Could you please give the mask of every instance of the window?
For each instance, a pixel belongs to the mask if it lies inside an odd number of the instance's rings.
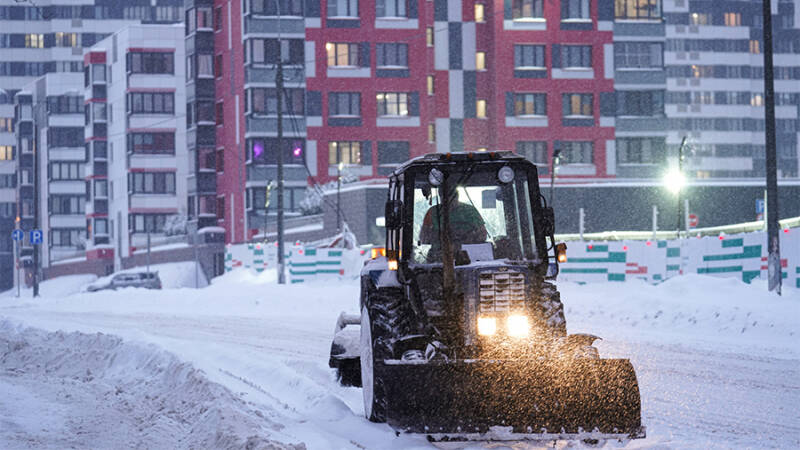
[[[428,141],[433,144],[436,140],[436,134],[435,125],[433,124],[428,124]]]
[[[394,171],[397,167],[410,158],[410,144],[406,141],[380,141],[377,143],[378,175],[387,175]]]
[[[487,109],[486,100],[477,100],[476,103],[476,117],[479,118],[486,118],[487,116]]]
[[[329,116],[361,116],[360,103],[360,93],[340,92],[331,92],[329,95]]]
[[[212,23],[212,15],[210,7],[197,7],[196,10],[196,23],[197,29],[205,29],[209,30],[213,28]]]
[[[724,22],[725,26],[742,26],[741,19],[741,13],[727,12],[724,15]]]
[[[14,133],[14,119],[9,117],[5,117],[7,118],[0,118],[0,132]]]
[[[83,245],[85,233],[85,229],[53,229],[50,231],[51,239],[51,247],[79,247]]]
[[[615,15],[616,19],[648,20],[661,19],[661,0],[615,0]]]
[[[250,61],[257,64],[277,64],[279,55],[285,63],[296,65],[304,63],[304,39],[284,39],[280,41],[277,39],[252,39],[248,41],[250,44]]]
[[[428,95],[434,95],[435,91],[435,80],[434,75],[428,75],[427,78],[427,91]]]
[[[97,197],[103,197],[103,198],[108,196],[108,180],[94,180],[94,196]]]
[[[42,34],[28,33],[30,34],[25,34],[25,48],[44,48],[44,35]]]
[[[217,102],[215,105],[215,112],[216,124],[217,126],[224,125],[224,103],[222,102]]]
[[[377,67],[408,67],[408,45],[403,43],[378,43],[376,46]]]
[[[85,164],[82,162],[50,162],[50,180],[58,181],[61,180],[83,180],[84,176],[84,170]]]
[[[85,196],[83,195],[76,196],[72,195],[52,195],[49,200],[50,214],[85,214]]]
[[[340,162],[345,165],[353,166],[362,164],[361,156],[362,148],[361,142],[355,141],[333,141],[329,143],[329,166],[337,166]]]
[[[478,51],[480,52],[476,52],[476,70],[486,70],[486,52],[482,52]]]
[[[282,16],[303,16],[303,0],[251,0],[251,12],[256,15],[276,16],[280,14]]]
[[[515,45],[514,47],[515,69],[530,69],[532,68],[541,69],[545,68],[545,45]]]
[[[628,137],[624,138],[616,138],[617,163],[622,164],[655,164],[664,162],[665,158],[666,148],[665,138],[661,137]]]
[[[589,0],[562,0],[561,2],[562,12],[561,16],[562,20],[590,20]]]
[[[274,88],[253,88],[249,90],[250,92],[250,107],[252,112],[260,114],[277,115],[277,90]],[[282,99],[283,105],[283,112],[289,114],[304,115],[304,88],[288,88],[284,90]]]
[[[699,13],[695,12],[690,14],[689,19],[690,19],[689,24],[692,25],[706,25],[710,24],[710,18],[709,14],[705,13]]]
[[[77,33],[57,32],[54,35],[54,47],[81,47],[80,42],[79,36]]]
[[[563,117],[570,117],[578,116],[583,117],[593,117],[593,112],[592,106],[593,94],[563,94]]]
[[[524,157],[530,161],[538,165],[548,165],[547,142],[543,141],[520,141],[516,143],[516,153]]]
[[[394,18],[403,17],[407,17],[407,9],[406,0],[376,0],[376,17],[389,17]]]
[[[213,55],[209,54],[196,54],[197,61],[197,65],[196,65],[198,77],[203,78],[214,78]]]
[[[512,17],[514,20],[523,19],[530,19],[534,18],[543,19],[543,6],[544,0],[513,0],[512,7]]]
[[[48,132],[48,143],[50,147],[84,147],[85,140],[84,137],[84,127],[49,127]]]
[[[47,112],[51,114],[79,114],[83,112],[83,97],[68,95],[60,95],[56,96],[47,96]]]
[[[174,92],[167,93],[159,92],[130,92],[128,100],[128,108],[130,113],[135,114],[174,114]]]
[[[214,124],[216,123],[214,102],[210,101],[198,101],[195,103],[196,111],[196,115],[195,117],[198,123]]]
[[[474,10],[475,22],[481,23],[480,22],[485,22],[485,5],[481,3],[476,3],[474,6]]]
[[[248,159],[257,164],[277,164],[278,146],[277,138],[260,138],[256,139],[248,139],[247,143]],[[304,144],[304,140],[296,140],[284,138],[282,142],[283,147],[282,151],[283,157],[284,164],[303,164]],[[299,148],[300,152],[295,151]]]
[[[762,94],[758,93],[760,94],[753,94],[751,98],[751,106],[755,106],[758,107],[763,106],[763,98]]]
[[[219,54],[215,56],[214,68],[214,74],[216,78],[221,78],[223,74],[223,64],[224,59],[222,54]]]
[[[13,174],[0,174],[0,188],[16,188],[15,175]],[[0,217],[4,217],[3,216],[0,212]]]
[[[214,30],[217,31],[221,31],[222,29],[222,6],[215,8],[214,15]]]
[[[750,40],[749,43],[749,52],[753,54],[760,54],[760,42],[757,40]]]
[[[379,93],[376,95],[378,116],[409,116],[409,110],[408,93]]]
[[[12,161],[14,157],[14,146],[4,145],[0,147],[0,161]]]
[[[129,217],[129,230],[135,233],[143,233],[148,232],[159,233],[163,232],[168,214],[131,214]]]
[[[327,43],[326,47],[328,58],[328,67],[355,67],[359,66],[359,44],[355,43]]]
[[[539,116],[546,116],[546,94],[542,93],[522,93],[518,94],[514,94],[514,116],[530,116],[534,115]]]
[[[593,142],[589,141],[562,141],[561,144],[560,160],[561,164],[593,164]]]
[[[426,42],[428,47],[433,47],[434,45],[434,31],[433,27],[427,27],[426,30]]]
[[[560,47],[561,51],[561,60],[563,68],[591,68],[592,66],[591,46],[579,45],[563,45]]]
[[[664,91],[655,90],[651,91],[616,91],[616,115],[621,116],[664,116]]]
[[[127,135],[128,152],[136,154],[164,154],[173,155],[175,152],[175,137],[174,132],[151,132],[147,133],[131,133]]]
[[[101,81],[106,81],[105,73],[105,65],[101,64],[92,64],[91,67],[92,77],[92,81],[95,82]]]
[[[135,194],[175,194],[175,172],[135,172],[128,175],[128,191]]]
[[[616,68],[627,68],[638,69],[661,68],[663,65],[663,44],[659,43],[633,42],[619,42],[614,44],[615,64]]]
[[[108,235],[109,230],[108,229],[108,219],[94,219],[94,236],[101,235]]]
[[[174,54],[171,52],[130,52],[127,56],[127,69],[129,73],[167,74],[174,74]]]
[[[328,0],[327,5],[327,17],[344,17],[353,18],[358,17],[358,0]]]

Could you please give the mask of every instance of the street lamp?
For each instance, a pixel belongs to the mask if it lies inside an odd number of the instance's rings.
[[[676,230],[678,238],[680,238],[680,230],[682,210],[681,195],[683,189],[686,184],[686,179],[683,172],[683,168],[684,150],[687,138],[685,135],[678,149],[678,164],[677,168],[672,168],[664,177],[663,181],[666,188],[677,195],[677,210],[678,212],[677,217]],[[688,204],[687,206],[687,213],[688,211]]]
[[[554,184],[556,176],[556,169],[560,161],[560,157],[561,151],[560,146],[560,142],[556,141],[554,147],[553,156],[551,162],[551,176],[550,197],[550,201],[549,205],[552,207],[553,206],[554,192]]]

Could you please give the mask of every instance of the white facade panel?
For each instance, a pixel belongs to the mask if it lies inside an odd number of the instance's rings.
[[[458,119],[464,117],[463,98],[463,71],[455,70],[448,71],[449,79],[448,87],[449,89],[449,114],[451,119]]]

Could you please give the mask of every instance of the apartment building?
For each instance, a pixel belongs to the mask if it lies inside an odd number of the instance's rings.
[[[46,74],[79,74],[84,70],[82,61],[84,50],[128,24],[144,23],[173,23],[182,21],[183,0],[131,1],[107,0],[73,0],[61,2],[54,0],[42,2],[6,2],[0,6],[0,110],[0,234],[9,235],[13,227],[19,201],[17,197],[17,139],[15,135],[14,104],[15,95],[23,88]],[[11,253],[4,243],[0,246],[0,272],[13,264]],[[10,287],[11,277],[1,277],[0,289]],[[75,87],[81,91],[81,84]]]
[[[186,116],[185,52],[183,26],[177,25],[136,25],[128,26],[92,47],[84,57],[84,94],[86,105],[85,149],[86,161],[86,196],[85,226],[87,233],[86,259],[106,259],[119,269],[123,258],[131,257],[137,249],[146,248],[149,233],[152,242],[159,242],[166,235],[168,223],[187,218],[188,210],[186,203],[189,169],[184,121]]]
[[[685,154],[690,172],[695,179],[734,178],[738,179],[761,178],[765,176],[765,149],[763,37],[762,2],[729,1],[709,2],[693,0],[677,1],[664,1],[664,14],[666,25],[666,45],[664,54],[667,88],[665,103],[668,126],[667,143],[673,156],[685,136],[689,144]],[[779,0],[772,2],[772,9],[777,145],[779,178],[798,178],[798,144],[800,97],[800,2]]]
[[[25,87],[17,94],[19,111],[17,148],[19,152],[17,163],[19,190],[21,229],[28,230],[34,229],[34,208],[38,205],[39,218],[38,223],[45,237],[40,254],[41,267],[47,267],[55,261],[83,256],[86,235],[85,231],[84,130],[84,99],[80,87],[83,76],[79,73],[52,73],[43,76]],[[31,253],[32,247],[24,245],[21,254],[26,257]],[[38,177],[39,190],[33,189]],[[38,149],[38,155],[34,158],[33,149]],[[33,198],[38,192],[38,199]]]

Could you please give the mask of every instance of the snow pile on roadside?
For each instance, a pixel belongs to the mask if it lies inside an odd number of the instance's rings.
[[[77,274],[71,275],[63,276],[44,281],[40,283],[40,295],[44,297],[55,297],[71,295],[80,292],[86,285],[97,281],[97,276],[93,274]],[[16,287],[1,293],[0,297],[15,297],[17,292]],[[21,296],[28,297],[32,297],[32,289],[28,288],[24,288],[20,290]]]
[[[698,275],[686,275],[670,279],[658,285],[651,285],[639,280],[622,283],[588,284],[558,283],[570,332],[600,333],[598,323],[605,333],[617,334],[621,338],[658,335],[656,340],[663,342],[667,336],[669,342],[686,342],[693,339],[720,343],[755,344],[766,347],[781,347],[794,352],[800,337],[800,290],[785,287],[781,296],[768,292],[765,282],[757,281],[749,284],[730,278],[721,278]]]
[[[279,442],[282,425],[250,410],[246,404],[221,385],[209,381],[205,374],[155,346],[127,343],[116,337],[102,334],[47,332],[15,326],[6,321],[0,321],[0,390],[11,397],[11,405],[0,403],[0,417],[4,416],[3,409],[12,409],[11,420],[0,429],[0,447],[14,447],[22,444],[49,447],[90,447],[98,445],[111,448],[305,448],[304,444],[288,445]],[[41,424],[39,415],[46,411],[57,415],[60,409],[63,417],[60,423]],[[14,399],[27,401],[14,403]]]

